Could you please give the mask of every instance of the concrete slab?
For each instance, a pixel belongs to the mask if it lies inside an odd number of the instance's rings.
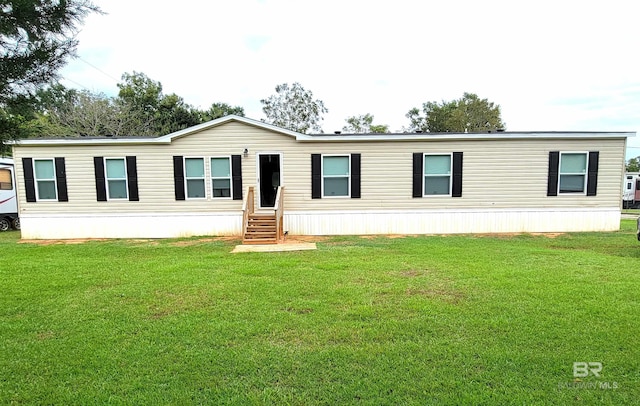
[[[256,252],[283,252],[290,251],[309,250],[313,250],[317,249],[316,244],[314,243],[297,243],[267,244],[261,245],[257,244],[247,245],[237,245],[230,253]]]

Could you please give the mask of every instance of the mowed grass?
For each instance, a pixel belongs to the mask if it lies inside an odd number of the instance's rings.
[[[554,236],[428,236],[397,238],[334,237],[318,243],[318,251],[229,254],[235,242],[198,239],[147,241],[126,240],[44,245],[18,243],[18,232],[0,233],[0,404],[367,404],[634,404],[640,397],[640,243],[634,238],[635,221],[623,221],[621,232],[579,233]],[[573,362],[602,362],[600,375],[574,379]]]

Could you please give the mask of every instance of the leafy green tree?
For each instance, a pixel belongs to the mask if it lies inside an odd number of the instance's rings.
[[[198,112],[181,98],[175,94],[166,95],[162,94],[162,84],[158,81],[152,80],[143,73],[133,72],[132,74],[126,73],[122,75],[123,82],[118,84],[119,92],[117,101],[123,111],[130,115],[131,123],[130,134],[141,135],[159,135],[174,132],[200,123]]]
[[[216,118],[229,114],[243,114],[242,107],[233,107],[225,103],[215,103],[206,111],[197,110],[183,101],[177,94],[163,95],[161,83],[153,80],[141,73],[123,74],[124,82],[119,85],[121,91],[117,98],[109,97],[104,94],[65,88],[62,84],[55,84],[37,92],[33,102],[36,112],[34,118],[26,123],[34,134],[48,136],[103,136],[107,135],[148,136],[166,134]]]
[[[626,166],[626,171],[629,172],[640,172],[640,156],[634,158],[632,158],[627,161]]]
[[[423,103],[422,110],[413,107],[405,116],[411,121],[407,131],[440,132],[459,132],[463,133],[476,132],[483,132],[495,130],[502,130],[506,127],[501,118],[500,106],[490,102],[486,99],[480,99],[476,94],[464,93],[463,97],[454,101],[430,102]]]
[[[343,132],[356,133],[388,133],[388,125],[376,125],[372,124],[374,119],[373,115],[367,113],[367,114],[356,116],[352,116],[345,119],[347,125],[343,127]]]
[[[229,115],[235,115],[244,117],[244,110],[242,107],[238,106],[233,107],[226,103],[214,103],[206,110],[201,112],[200,117],[201,121],[204,122],[209,121]]]
[[[321,100],[317,99],[313,99],[313,93],[304,89],[297,81],[290,86],[286,83],[275,86],[276,94],[261,100],[263,107],[263,111],[267,117],[266,121],[274,125],[302,133],[306,133],[310,130],[317,132],[323,132],[320,123],[323,119],[322,115],[329,111]]]
[[[87,15],[93,12],[101,13],[100,9],[87,0],[70,0],[62,1],[40,0],[9,0],[0,2],[0,93],[0,150],[4,140],[21,138],[30,135],[30,128],[24,125],[33,118],[28,116],[33,112],[30,98],[37,89],[55,79],[59,70],[66,62],[68,58],[74,56],[77,45],[75,37],[78,27]]]

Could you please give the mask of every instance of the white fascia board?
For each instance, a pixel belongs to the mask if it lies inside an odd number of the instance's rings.
[[[479,134],[475,133],[471,134],[467,133],[442,133],[432,134],[428,133],[378,134],[356,135],[308,135],[302,134],[296,137],[297,141],[306,142],[346,142],[369,141],[454,141],[477,140],[498,140],[537,139],[624,139],[628,137],[635,137],[636,132],[518,132],[508,133],[483,133]]]
[[[18,146],[39,146],[62,145],[98,145],[147,144],[167,144],[171,141],[165,141],[161,142],[158,138],[133,138],[82,138],[74,139],[67,138],[33,139],[25,139],[8,141],[6,144]]]

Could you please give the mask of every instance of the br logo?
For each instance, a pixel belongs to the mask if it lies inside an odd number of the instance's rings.
[[[590,374],[596,377],[600,377],[600,373],[603,367],[601,362],[573,362],[573,377],[586,377]]]

